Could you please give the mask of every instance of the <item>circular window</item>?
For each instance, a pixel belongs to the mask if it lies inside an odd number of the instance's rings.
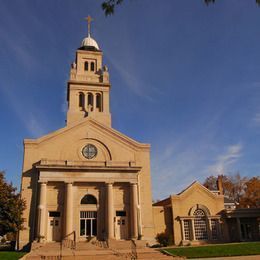
[[[82,152],[83,156],[87,158],[87,159],[91,159],[95,157],[97,154],[97,149],[94,145],[90,144],[87,144],[82,150]]]

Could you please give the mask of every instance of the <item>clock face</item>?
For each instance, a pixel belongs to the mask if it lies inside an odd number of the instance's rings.
[[[83,156],[87,158],[87,159],[91,159],[95,157],[97,154],[97,149],[94,145],[90,144],[87,144],[82,150],[82,152]]]

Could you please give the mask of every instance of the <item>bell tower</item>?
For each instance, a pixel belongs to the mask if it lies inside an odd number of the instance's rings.
[[[68,82],[67,97],[68,104],[67,121],[67,125],[76,123],[84,118],[89,117],[93,118],[98,121],[111,127],[111,115],[109,109],[109,96],[110,86],[108,68],[102,65],[102,58],[103,54],[95,40],[90,35],[90,24],[92,20],[89,15],[86,19],[88,22],[88,36],[82,40],[81,47],[77,49],[75,61],[71,64],[70,77]]]

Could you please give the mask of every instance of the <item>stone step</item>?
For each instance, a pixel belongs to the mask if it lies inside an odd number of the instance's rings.
[[[68,260],[72,259],[76,260],[101,259],[132,259],[136,252],[138,259],[147,259],[151,260],[154,259],[158,260],[169,259],[173,259],[173,257],[166,255],[155,249],[151,248],[144,247],[145,242],[138,244],[136,242],[136,248],[132,254],[132,249],[133,245],[132,241],[110,241],[109,245],[114,247],[106,248],[100,247],[99,241],[94,241],[92,242],[78,242],[76,245],[76,249],[73,250],[63,246],[61,251],[60,243],[47,243],[43,245],[34,246],[32,252],[23,259],[30,260],[60,260],[60,254],[62,254],[62,259]]]

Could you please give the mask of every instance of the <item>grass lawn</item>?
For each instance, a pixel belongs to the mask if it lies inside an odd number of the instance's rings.
[[[201,246],[197,246],[170,248],[165,249],[162,251],[166,251],[169,253],[173,255],[181,256],[185,256],[188,258],[196,258],[211,257],[232,256],[253,255],[260,255],[260,242],[249,242],[247,243],[241,243],[227,244],[213,245]]]
[[[16,260],[20,258],[24,255],[26,254],[26,252],[22,252],[8,251],[0,251],[0,259],[3,260]]]

